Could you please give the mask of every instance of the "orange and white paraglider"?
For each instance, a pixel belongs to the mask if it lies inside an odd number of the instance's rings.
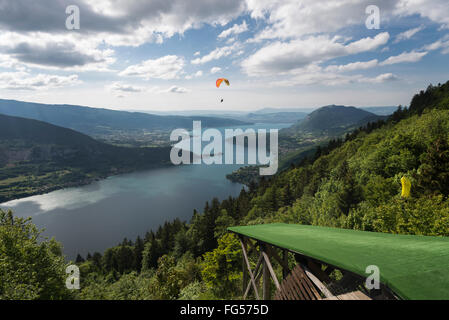
[[[230,83],[228,79],[224,78],[220,78],[216,80],[216,87],[219,88],[220,88],[220,87],[223,82],[228,86],[230,86]],[[224,99],[221,99],[221,103],[223,103]]]
[[[222,78],[220,78],[216,80],[216,87],[219,88],[220,88],[221,85],[224,81],[228,87],[229,85],[230,87],[230,83],[228,79]]]

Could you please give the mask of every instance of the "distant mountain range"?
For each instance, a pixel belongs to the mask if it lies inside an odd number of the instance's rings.
[[[215,117],[191,116],[164,116],[135,112],[119,111],[71,105],[51,105],[0,99],[0,114],[38,120],[59,126],[72,129],[90,135],[96,135],[107,134],[112,131],[171,130],[177,128],[191,128],[193,120],[201,120],[203,127],[215,127],[236,126],[243,125],[248,123],[234,119],[230,119]]]
[[[168,114],[183,116],[203,116],[224,118],[233,119],[250,122],[267,123],[293,123],[304,118],[308,115],[319,108],[264,108],[250,112],[246,111],[209,110],[196,110],[174,111],[170,112],[152,111],[144,112],[147,113],[153,113],[159,115],[170,115]],[[397,110],[397,106],[382,106],[378,107],[374,106],[372,107],[357,107],[357,109],[368,111],[374,114],[383,116],[392,114]]]

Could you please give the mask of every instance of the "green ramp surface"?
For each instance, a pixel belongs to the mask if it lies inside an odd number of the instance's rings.
[[[441,237],[410,235],[402,235],[302,225],[288,224],[266,224],[249,226],[229,227],[228,231],[296,252],[342,269],[367,277],[366,268],[371,265],[377,266],[380,271],[381,282],[387,286],[401,298],[405,299],[422,300],[432,299],[445,300],[449,299],[449,237]]]

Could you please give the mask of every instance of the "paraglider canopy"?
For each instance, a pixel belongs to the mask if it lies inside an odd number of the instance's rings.
[[[220,78],[216,80],[216,87],[219,88],[224,81],[227,85],[228,86],[230,86],[230,83],[228,79],[222,78]]]

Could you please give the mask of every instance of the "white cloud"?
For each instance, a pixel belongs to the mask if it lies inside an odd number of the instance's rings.
[[[331,38],[324,36],[309,37],[303,40],[292,40],[288,42],[274,42],[264,47],[242,62],[243,71],[250,76],[284,73],[290,73],[309,64],[321,62],[339,57],[355,54],[376,49],[387,43],[389,38],[389,34],[385,32],[379,34],[373,38],[366,38],[345,44],[338,42],[336,38]]]
[[[340,86],[358,83],[365,83],[378,84],[386,82],[398,80],[398,77],[391,73],[382,74],[375,77],[367,77],[359,74],[351,75],[345,75],[337,72],[333,72],[326,69],[323,70],[320,66],[314,65],[310,65],[300,70],[295,75],[284,80],[276,81],[272,82],[272,85],[279,86],[295,86],[312,85],[335,86]]]
[[[208,54],[200,58],[195,59],[190,62],[193,64],[204,64],[214,60],[217,60],[223,57],[225,57],[231,55],[234,50],[236,50],[236,46],[225,46],[223,47],[217,48]]]
[[[369,61],[363,62],[354,62],[344,65],[331,65],[326,68],[326,71],[333,72],[349,72],[351,71],[369,69],[378,66],[378,59],[374,59]]]
[[[390,65],[401,63],[405,63],[416,62],[420,61],[424,56],[428,54],[428,52],[420,52],[413,51],[409,52],[405,52],[399,55],[390,57],[384,61],[380,63],[381,66]]]
[[[364,28],[366,17],[365,10],[367,6],[373,4],[371,0],[341,0],[337,1],[333,0],[300,0],[247,0],[248,8],[253,18],[263,19],[269,24],[266,28],[256,36],[256,40],[269,39],[283,39],[300,38],[304,36],[319,33],[333,33],[348,26],[357,25]],[[387,0],[378,0],[375,4],[382,8],[382,18],[386,20],[395,6],[395,1]]]
[[[19,90],[46,90],[50,89],[76,85],[81,83],[77,75],[63,76],[52,75],[46,74],[42,74],[32,75],[26,72],[4,72],[0,74],[0,89]]]
[[[220,72],[222,69],[219,67],[213,67],[212,69],[211,67],[210,73],[213,74]]]
[[[191,92],[190,90],[183,87],[175,86],[173,86],[171,87],[164,92],[171,93],[185,94]]]
[[[219,39],[223,39],[226,38],[231,35],[237,35],[242,33],[248,31],[248,27],[245,20],[241,25],[235,24],[230,28],[223,31],[218,37]]]
[[[359,80],[360,82],[373,83],[383,83],[385,82],[396,81],[400,79],[395,75],[391,73],[384,73],[386,74],[382,74],[374,78],[362,78]]]
[[[119,92],[127,92],[134,93],[141,92],[145,91],[145,88],[128,84],[126,84],[122,82],[115,82],[108,86],[107,88],[112,91]]]
[[[397,3],[395,13],[402,15],[410,15],[417,14],[421,16],[429,19],[441,25],[442,27],[447,28],[449,27],[449,2],[446,0],[399,0]]]
[[[195,74],[189,75],[188,75],[184,78],[188,80],[195,78],[201,77],[203,75],[203,71],[199,70],[201,71],[197,71]]]
[[[445,54],[449,53],[449,35],[446,35],[446,36],[431,44],[424,47],[423,50],[430,51],[432,51],[442,49],[441,53]]]
[[[120,73],[119,75],[124,76],[134,76],[141,77],[148,80],[151,79],[162,79],[167,80],[178,79],[183,70],[185,63],[184,59],[175,55],[169,55],[156,59],[152,59],[144,61],[139,64],[130,66]]]
[[[422,26],[416,28],[410,29],[397,35],[395,40],[394,43],[398,43],[402,41],[411,39],[414,35],[423,30],[425,28]]]

